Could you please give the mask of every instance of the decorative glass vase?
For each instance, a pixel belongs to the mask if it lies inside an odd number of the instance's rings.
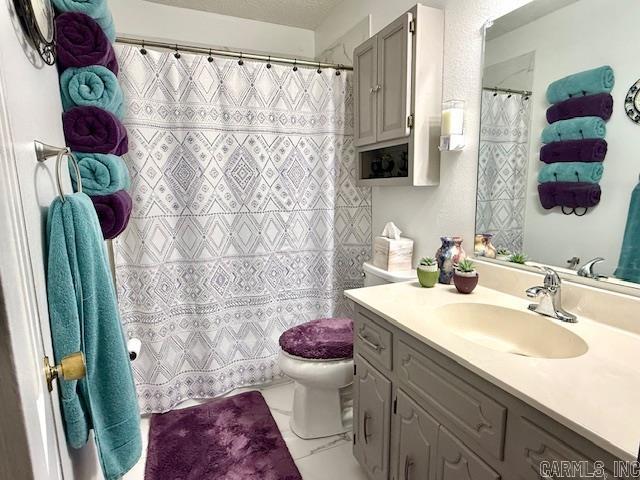
[[[474,248],[474,252],[477,257],[496,258],[496,248],[491,244],[493,234],[484,233],[486,234],[476,234],[475,237]]]
[[[443,284],[450,284],[453,276],[455,265],[467,257],[462,247],[463,238],[456,236],[443,236],[441,239],[442,244],[435,255],[440,272],[439,277],[439,282]]]

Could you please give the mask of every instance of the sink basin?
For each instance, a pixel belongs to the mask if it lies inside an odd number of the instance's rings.
[[[530,357],[554,359],[577,357],[587,352],[588,346],[582,338],[549,318],[533,313],[487,304],[461,303],[463,304],[450,304],[439,308],[435,311],[437,320],[445,328],[464,339],[494,350]]]

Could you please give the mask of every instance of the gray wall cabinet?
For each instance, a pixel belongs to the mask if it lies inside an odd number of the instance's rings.
[[[354,454],[371,480],[532,480],[543,479],[540,473],[540,462],[561,460],[582,461],[588,467],[584,475],[572,478],[591,478],[595,461],[602,461],[607,472],[605,478],[612,478],[613,463],[617,458],[560,424],[399,329],[362,306],[356,306],[354,352]]]
[[[444,15],[443,10],[417,5],[354,50],[354,142],[357,148],[359,184],[368,185],[437,185],[439,181],[439,152],[437,148],[440,131]]]

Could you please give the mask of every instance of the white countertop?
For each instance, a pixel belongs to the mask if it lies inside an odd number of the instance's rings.
[[[622,460],[636,460],[640,442],[640,336],[579,315],[577,324],[568,324],[553,320],[557,324],[579,335],[590,346],[586,353],[578,357],[562,359],[531,358],[493,350],[474,343],[454,334],[433,319],[437,307],[453,303],[485,303],[526,311],[529,300],[480,286],[470,295],[457,294],[454,286],[438,285],[434,288],[421,288],[417,282],[406,282],[345,291],[347,297],[385,319],[408,334],[446,355],[483,378],[546,414]]]

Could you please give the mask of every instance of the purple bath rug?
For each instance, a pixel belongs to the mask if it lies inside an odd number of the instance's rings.
[[[252,391],[192,407],[153,415],[150,422],[149,443],[145,472],[145,480],[302,480],[301,476],[289,452],[261,392]]]

